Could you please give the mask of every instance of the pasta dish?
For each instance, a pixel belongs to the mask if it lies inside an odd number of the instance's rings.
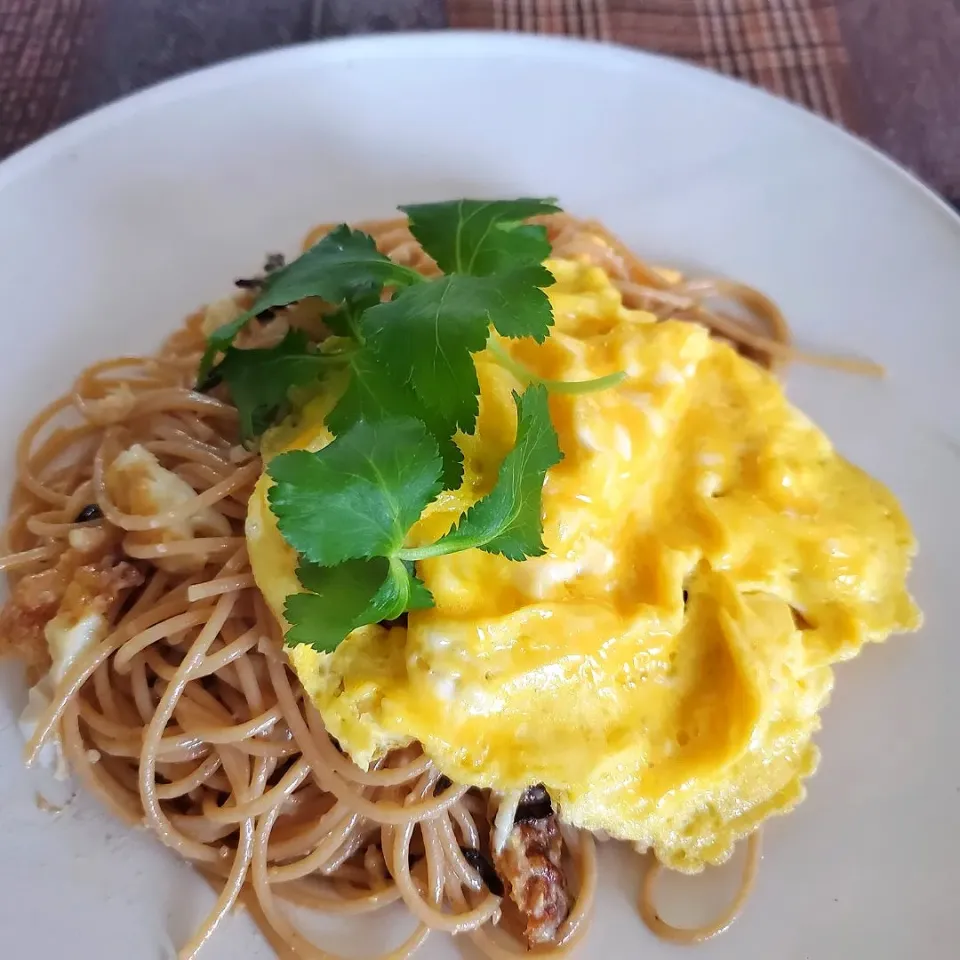
[[[910,527],[887,489],[842,458],[819,429],[787,402],[775,373],[793,359],[871,374],[867,361],[804,356],[775,302],[737,281],[695,278],[641,261],[599,223],[574,219],[544,199],[417,204],[399,219],[315,228],[297,260],[271,255],[263,272],[194,314],[152,355],[108,359],[89,367],[22,432],[2,559],[10,594],[0,617],[3,650],[25,660],[30,694],[22,719],[26,761],[59,767],[127,823],[144,825],[197,869],[218,893],[213,909],[179,956],[193,958],[237,904],[245,905],[280,958],[331,958],[296,926],[287,905],[361,917],[401,900],[418,924],[386,957],[409,957],[431,934],[464,936],[486,957],[567,956],[587,932],[598,885],[596,841],[624,842],[649,859],[638,912],[655,935],[692,943],[721,931],[742,907],[756,870],[761,822],[796,806],[819,759],[813,738],[833,683],[832,664],[921,621],[904,583],[915,548]],[[655,880],[660,867],[691,873],[725,862],[739,842],[749,845],[741,891],[726,913],[704,928],[676,929],[657,915]]]

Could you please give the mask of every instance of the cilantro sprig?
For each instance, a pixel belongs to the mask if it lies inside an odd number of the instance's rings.
[[[542,343],[554,319],[548,298],[540,287],[554,283],[552,275],[539,264],[528,264],[504,274],[482,277],[454,274],[414,287],[389,302],[379,304],[363,314],[359,327],[369,349],[396,383],[408,379],[424,407],[445,417],[452,429],[471,433],[478,413],[479,382],[471,355],[485,348],[491,324],[505,336],[530,336]]]
[[[432,605],[430,594],[414,574],[413,561],[476,548],[515,560],[542,554],[541,493],[546,471],[563,459],[550,418],[546,388],[534,385],[515,397],[518,422],[516,444],[502,462],[494,489],[467,511],[454,529],[432,544],[416,547],[405,546],[410,530],[441,489],[441,461],[436,443],[421,422],[397,417],[373,425],[361,420],[318,452],[293,451],[274,457],[267,469],[273,483],[267,496],[282,535],[303,557],[297,576],[309,593],[288,597],[285,613],[292,626],[287,642],[307,642],[322,650],[331,650],[351,629],[395,617],[406,610]]]
[[[501,555],[513,561],[541,555],[546,551],[542,539],[541,512],[541,495],[546,472],[562,460],[557,435],[550,418],[546,388],[542,385],[530,386],[522,395],[514,394],[518,422],[515,446],[506,456],[500,467],[497,481],[492,491],[467,511],[453,530],[431,545],[401,549],[399,555],[402,560],[414,561],[474,548]]]
[[[209,337],[198,373],[198,382],[206,379],[218,354],[228,349],[245,326],[258,315],[269,309],[283,307],[307,297],[317,297],[334,304],[354,304],[378,293],[387,284],[400,286],[421,281],[421,277],[416,271],[395,263],[378,251],[373,238],[344,224],[337,227],[297,259],[268,275],[251,307],[230,322],[216,329]]]
[[[267,497],[284,539],[309,561],[327,567],[349,560],[392,555],[400,551],[407,532],[441,490],[441,463],[437,446],[422,423],[410,418],[396,417],[372,424],[361,420],[318,452],[298,450],[279,455],[271,461],[267,471],[274,482]]]
[[[553,276],[541,265],[550,248],[544,227],[525,223],[526,217],[558,211],[554,201],[525,198],[508,201],[457,201],[407,207],[411,231],[447,274],[431,280],[379,253],[371,236],[341,224],[297,259],[269,275],[248,310],[210,334],[197,378],[202,385],[227,381],[237,405],[247,441],[263,430],[264,410],[279,410],[277,399],[303,383],[304,364],[295,363],[288,344],[284,364],[273,365],[269,384],[260,374],[263,356],[233,347],[240,331],[264,310],[281,307],[311,296],[337,308],[324,318],[334,332],[352,342],[346,391],[330,419],[331,430],[344,430],[361,416],[378,419],[399,411],[428,423],[444,455],[444,484],[456,487],[463,473],[452,438],[457,431],[471,432],[476,421],[478,384],[471,355],[484,348],[491,323],[504,337],[531,337],[542,343],[553,321],[549,301],[542,288],[553,284]],[[241,378],[246,381],[238,396],[232,385]],[[240,370],[244,362],[253,370],[248,376]],[[385,405],[374,397],[391,399]]]
[[[308,644],[319,651],[332,652],[349,632],[367,624],[390,620],[409,610],[433,607],[433,598],[429,591],[413,574],[413,563],[379,557],[366,560],[350,560],[333,567],[323,567],[303,561],[298,568],[298,578],[307,591],[289,596],[285,605],[285,615],[291,626],[286,635],[288,645]]]
[[[519,382],[524,384],[539,383],[552,392],[567,394],[579,394],[609,389],[617,385],[625,379],[627,373],[620,371],[599,377],[582,380],[566,381],[542,378],[521,363],[515,360],[494,338],[488,339],[487,348],[500,365],[511,372]]]
[[[578,383],[541,379],[511,358],[493,336],[545,340],[554,320],[545,290],[554,280],[542,263],[551,251],[545,228],[527,220],[559,210],[553,200],[524,198],[502,201],[464,200],[404,207],[412,234],[444,273],[431,279],[380,254],[371,236],[341,224],[296,260],[268,275],[249,309],[211,334],[200,365],[199,381],[205,385],[225,383],[237,408],[244,440],[251,441],[290,412],[292,391],[316,384],[333,372],[338,397],[325,422],[335,438],[320,452],[289,451],[269,462],[269,503],[282,536],[298,552],[298,579],[304,589],[286,600],[287,642],[330,652],[352,629],[432,605],[432,596],[416,574],[416,562],[473,547],[517,560],[543,553],[541,507],[544,476],[562,457],[549,413],[548,392],[581,392],[615,385],[622,373]],[[502,463],[495,487],[462,516],[454,529],[433,543],[411,546],[406,542],[419,517],[443,489],[459,486],[464,468],[456,434],[473,432],[478,414],[479,383],[472,355],[486,348],[527,387],[517,400],[517,442]],[[244,349],[234,343],[245,326],[268,309],[281,308],[310,297],[326,303],[325,323],[335,335],[318,345],[294,328],[272,348]]]
[[[290,330],[282,340],[272,348],[242,350],[229,346],[217,370],[218,376],[229,385],[231,395],[240,415],[242,433],[245,439],[261,434],[288,412],[288,396],[292,388],[305,386],[326,376],[330,370],[343,366],[347,361],[345,354],[324,354],[312,346],[302,331]]]
[[[411,205],[399,208],[409,217],[411,233],[433,257],[444,274],[460,273],[475,276],[489,276],[508,271],[520,263],[541,263],[551,252],[544,227],[524,223],[528,218],[560,211],[554,200],[521,198],[514,200],[483,201],[463,199],[448,203]]]

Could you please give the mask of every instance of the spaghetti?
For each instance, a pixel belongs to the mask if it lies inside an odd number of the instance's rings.
[[[61,671],[25,750],[28,764],[35,761],[45,743],[59,741],[72,773],[122,820],[147,824],[160,840],[192,863],[217,891],[217,902],[180,957],[193,958],[235,904],[245,903],[280,957],[330,958],[288,919],[283,902],[331,913],[363,914],[402,900],[419,924],[387,957],[408,958],[434,930],[468,936],[487,957],[502,960],[524,954],[508,904],[487,889],[470,853],[489,848],[497,816],[495,800],[465,784],[450,784],[417,745],[391,752],[365,772],[340,753],[286,665],[280,629],[253,582],[244,539],[245,506],[262,468],[259,458],[238,445],[237,413],[230,403],[191,389],[205,343],[204,314],[196,313],[153,356],[110,359],[83,370],[69,393],[44,408],[25,429],[17,446],[17,476],[0,567],[8,573],[12,597],[2,617],[4,642],[27,659],[34,680],[50,667],[42,628],[71,584],[86,575],[104,627],[95,640]],[[557,257],[586,258],[608,271],[629,306],[700,323],[769,368],[799,357],[776,304],[755,290],[732,282],[692,280],[643,263],[599,225],[559,215],[544,220]],[[122,511],[111,495],[106,474],[115,457],[138,443],[196,492],[187,501],[143,517]],[[546,957],[566,956],[588,926],[598,878],[593,836],[561,827],[574,903]],[[437,272],[401,220],[360,224],[393,259],[429,274]],[[644,887],[641,915],[655,934],[690,943],[719,931],[743,903],[757,865],[753,840],[744,888],[730,915],[706,930],[677,931],[660,921],[652,904],[653,869]],[[306,322],[294,307],[244,335],[253,343],[275,343],[293,323]],[[179,539],[156,536],[204,513],[212,518],[198,535]],[[873,365],[827,359],[826,363],[876,373]]]

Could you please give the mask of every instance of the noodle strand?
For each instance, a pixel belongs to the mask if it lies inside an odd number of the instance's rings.
[[[104,605],[103,631],[64,668],[24,749],[27,764],[36,762],[45,746],[55,746],[84,787],[126,823],[144,824],[165,844],[192,863],[217,893],[217,900],[179,957],[194,960],[236,904],[246,906],[281,960],[338,960],[306,937],[287,917],[280,901],[343,915],[370,913],[402,900],[418,925],[384,960],[406,960],[434,930],[468,938],[490,960],[515,960],[528,952],[502,921],[503,900],[489,891],[464,850],[490,850],[495,841],[488,792],[441,782],[441,772],[416,742],[394,750],[363,770],[341,753],[287,664],[280,628],[257,589],[245,547],[246,503],[262,470],[261,458],[239,445],[238,412],[227,400],[192,389],[205,341],[203,311],[191,315],[156,356],[107,359],[82,371],[66,394],[43,408],[26,426],[16,446],[17,475],[0,563],[16,595],[52,597],[54,608],[79,567],[124,574]],[[797,358],[877,372],[858,361],[806,357],[793,348],[787,323],[774,302],[747,286],[722,280],[693,280],[643,263],[600,225],[559,215],[545,221],[557,256],[592,262],[609,272],[626,305],[703,324],[766,367]],[[118,455],[138,443],[195,494],[174,506],[137,515],[119,508],[105,478]],[[573,902],[555,945],[535,955],[561,959],[586,935],[597,891],[597,857],[593,836],[561,825]],[[640,905],[641,917],[657,935],[678,943],[706,939],[734,920],[753,884],[760,845],[753,837],[741,888],[730,909],[714,925],[679,931],[658,918],[651,895],[659,867],[648,870]],[[401,219],[364,224],[385,254],[432,277],[439,271]],[[298,324],[320,323],[294,307],[242,334],[245,346],[271,345]],[[501,834],[512,830],[519,793],[501,806]],[[202,513],[217,523],[191,539],[189,521]],[[312,243],[330,227],[313,230]],[[43,646],[42,622],[34,639]]]

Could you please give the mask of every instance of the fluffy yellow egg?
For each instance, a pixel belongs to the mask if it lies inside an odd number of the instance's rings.
[[[545,378],[579,380],[623,370],[627,376],[617,387],[595,393],[551,396],[549,405],[565,460],[548,472],[543,493],[545,556],[516,562],[476,550],[421,561],[417,571],[435,597],[435,608],[409,613],[407,628],[372,626],[356,630],[330,655],[301,646],[288,651],[296,673],[342,747],[362,767],[393,747],[419,741],[440,769],[455,781],[504,790],[545,783],[564,821],[652,848],[663,863],[685,871],[720,862],[762,819],[796,804],[819,756],[812,740],[833,681],[830,664],[855,655],[865,642],[917,627],[920,617],[904,586],[915,542],[897,503],[888,490],[839,456],[823,433],[787,402],[776,379],[696,326],[625,309],[604,271],[575,262],[553,260],[555,329],[543,345],[502,340],[503,348]],[[491,487],[516,431],[513,376],[485,352],[475,358],[482,391],[476,434],[462,439],[465,483],[430,507],[412,533],[411,544],[430,543]],[[281,623],[284,601],[298,586],[293,552],[281,538],[267,504],[265,476],[252,496],[246,531],[257,584]],[[336,396],[335,387],[270,436],[264,452],[321,448],[331,439],[322,422]]]

